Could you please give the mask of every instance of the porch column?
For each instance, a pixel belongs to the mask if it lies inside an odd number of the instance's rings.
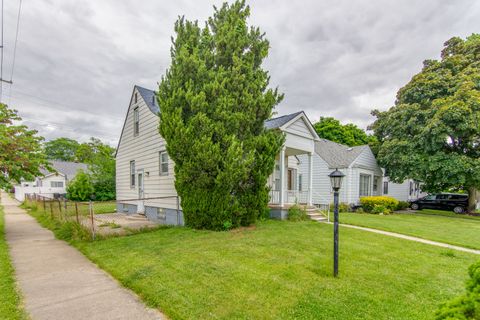
[[[312,204],[313,190],[313,158],[312,153],[309,153],[308,156],[308,172],[309,176],[308,183],[308,198],[307,203],[310,207]]]
[[[282,147],[281,151],[280,152],[280,159],[279,163],[280,169],[280,188],[279,203],[282,208],[283,208],[285,200],[284,202],[285,185],[284,180],[285,182],[285,147]]]

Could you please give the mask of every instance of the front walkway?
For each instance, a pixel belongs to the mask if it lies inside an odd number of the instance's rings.
[[[420,238],[397,233],[370,228],[357,226],[348,224],[340,224],[340,226],[355,229],[361,230],[393,237],[399,238],[403,239],[422,243],[431,245],[450,249],[480,255],[480,250],[471,249],[463,247],[448,244],[441,242],[433,241]],[[330,224],[334,224],[331,222],[324,222]]]
[[[6,238],[9,246],[19,288],[24,298],[25,308],[33,320],[50,319],[66,319],[70,320],[83,319],[167,319],[156,310],[146,308],[142,302],[131,292],[120,286],[118,282],[97,267],[73,247],[62,241],[55,239],[53,233],[41,227],[35,220],[22,209],[18,207],[18,202],[10,198],[6,193],[1,192],[1,203],[4,207]]]

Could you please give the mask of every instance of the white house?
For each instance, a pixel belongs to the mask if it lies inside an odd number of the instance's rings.
[[[384,175],[368,145],[350,147],[319,138],[311,123],[303,111],[294,113],[265,121],[265,127],[270,130],[279,130],[285,134],[285,143],[277,157],[274,170],[267,182],[270,189],[270,204],[272,217],[284,218],[289,207],[295,203],[310,205],[332,203],[332,194],[328,174],[338,168],[346,175],[340,193],[340,201],[351,204],[357,204],[362,196],[389,194],[400,200],[411,199],[419,195],[418,184],[410,191],[406,186],[410,187],[411,180],[399,185],[384,179]],[[138,86],[134,86],[116,153],[116,172],[117,212],[136,213],[145,214],[149,219],[165,224],[183,225],[183,218],[180,200],[174,187],[174,164],[167,154],[165,140],[160,136],[158,128],[160,111],[153,91]]]
[[[50,164],[55,171],[51,172],[45,169],[41,169],[42,176],[36,177],[35,181],[27,182],[21,182],[19,185],[15,186],[15,198],[20,201],[24,200],[26,194],[35,194],[46,197],[52,198],[65,195],[68,182],[72,180],[79,170],[87,171],[87,165],[83,163],[68,162],[62,161],[51,161]]]
[[[408,179],[401,183],[395,183],[390,181],[388,176],[384,176],[383,183],[383,195],[390,196],[400,201],[404,201],[415,200],[428,194],[421,190],[421,184],[411,179]]]
[[[154,92],[135,85],[130,101],[116,153],[116,173],[117,211],[129,213],[144,213],[149,219],[166,224],[183,224],[183,217],[181,209],[180,200],[177,195],[174,184],[174,164],[170,159],[166,150],[165,140],[160,136],[158,128],[160,110],[156,101]],[[268,130],[279,130],[285,133],[286,141],[276,160],[276,167],[268,182],[272,190],[271,195],[272,215],[283,217],[289,204],[293,204],[300,195],[306,204],[311,204],[313,195],[309,183],[312,172],[312,161],[315,148],[315,141],[320,140],[304,112],[299,112],[266,121],[265,125]],[[304,154],[307,163],[304,174],[305,187],[299,192],[297,186],[298,157]]]
[[[337,168],[345,174],[340,191],[340,195],[339,201],[344,203],[355,204],[359,202],[359,198],[363,196],[378,195],[382,195],[382,191],[383,171],[377,163],[376,159],[368,145],[360,146],[350,147],[324,139],[315,142],[315,153],[313,157],[313,204],[327,204],[332,202],[332,196],[330,180],[328,175]],[[299,184],[299,189],[303,189],[307,187],[304,177],[307,172],[308,161],[304,156],[300,156],[299,175],[299,179],[302,183]]]

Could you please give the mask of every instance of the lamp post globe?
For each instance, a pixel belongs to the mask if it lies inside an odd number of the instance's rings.
[[[341,187],[343,177],[346,176],[342,172],[336,169],[329,174],[331,185],[334,192],[334,272],[333,270],[334,277],[338,277],[338,268],[339,238],[339,196],[339,191]]]

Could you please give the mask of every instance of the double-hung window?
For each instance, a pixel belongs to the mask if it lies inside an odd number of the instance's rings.
[[[63,182],[61,181],[51,181],[51,187],[54,188],[62,188],[63,186]]]
[[[139,109],[137,106],[134,110],[134,134],[135,136],[139,134]]]
[[[168,155],[166,151],[163,151],[159,153],[159,169],[160,175],[168,175]]]
[[[370,175],[360,174],[359,197],[367,196],[370,196],[371,176]]]
[[[388,181],[384,181],[383,186],[383,194],[388,194]]]
[[[133,188],[135,187],[135,161],[130,161],[130,187]]]

